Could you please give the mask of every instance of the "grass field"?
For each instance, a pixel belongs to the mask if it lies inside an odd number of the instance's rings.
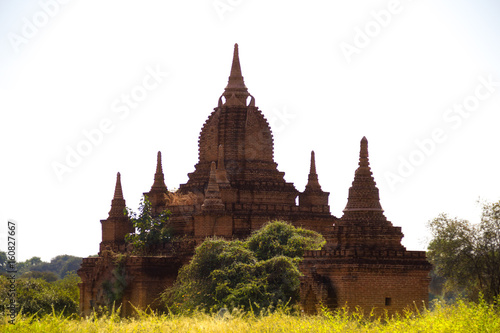
[[[256,316],[249,314],[227,314],[222,318],[216,315],[209,315],[200,313],[192,315],[169,315],[139,314],[137,318],[131,319],[123,319],[116,315],[98,318],[65,318],[56,314],[48,315],[37,319],[30,317],[19,316],[14,325],[8,323],[6,318],[1,320],[0,331],[5,332],[156,332],[282,332],[290,333],[295,332],[474,332],[500,332],[500,312],[496,306],[487,304],[483,302],[479,304],[469,303],[459,301],[454,305],[443,305],[437,304],[432,311],[425,311],[421,313],[407,313],[398,317],[388,318],[371,318],[358,313],[352,313],[342,310],[332,313],[326,312],[316,316],[310,316],[290,315],[280,311],[264,316]]]

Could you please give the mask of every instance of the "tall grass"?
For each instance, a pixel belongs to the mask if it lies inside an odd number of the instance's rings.
[[[452,332],[500,332],[500,311],[493,305],[482,302],[477,304],[460,301],[453,305],[436,304],[433,310],[419,313],[407,312],[399,316],[375,318],[369,315],[365,316],[360,312],[350,312],[344,309],[333,312],[326,311],[316,316],[304,316],[287,314],[283,311],[279,311],[263,316],[257,316],[250,313],[233,313],[222,316],[199,313],[187,315],[158,315],[139,312],[137,318],[121,319],[116,312],[98,318],[93,316],[84,319],[75,317],[67,318],[55,313],[38,318],[20,315],[17,319],[15,325],[9,324],[5,318],[0,324],[0,331],[5,332],[158,332],[234,332],[242,333],[249,332],[329,332]]]

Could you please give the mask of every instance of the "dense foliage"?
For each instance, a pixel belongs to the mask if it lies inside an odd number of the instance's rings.
[[[17,262],[16,265],[18,275],[25,274],[29,272],[51,272],[58,278],[62,278],[69,274],[75,273],[80,267],[83,258],[69,255],[60,255],[51,259],[50,263],[42,261],[40,257],[33,257],[22,262]],[[5,253],[0,251],[0,274],[5,273],[7,260]]]
[[[136,232],[126,236],[126,241],[133,246],[134,252],[138,254],[145,254],[148,252],[148,248],[155,245],[168,242],[172,239],[172,231],[168,221],[171,214],[169,211],[162,211],[159,215],[153,214],[152,206],[146,195],[144,195],[140,202],[139,213],[136,213],[128,207],[125,213],[131,221]]]
[[[495,203],[484,203],[482,207],[482,216],[479,223],[473,224],[466,220],[455,218],[450,218],[443,213],[429,223],[429,227],[433,237],[428,248],[428,258],[434,266],[434,278],[444,277],[443,293],[452,297],[461,296],[476,300],[482,295],[488,301],[493,301],[500,293],[500,202]]]
[[[42,261],[40,257],[33,257],[25,261],[16,263],[17,272],[8,274],[10,278],[13,274],[15,278],[16,297],[18,310],[22,310],[25,314],[41,316],[55,311],[64,315],[79,314],[79,291],[78,284],[81,280],[75,273],[80,266],[82,258],[69,255],[60,255],[55,257],[49,262]],[[10,287],[12,280],[9,280],[6,273],[6,257],[4,252],[0,252],[0,313],[6,312],[12,294]]]
[[[299,258],[303,256],[305,250],[319,249],[324,245],[325,241],[322,235],[314,231],[301,228],[296,228],[284,222],[273,222],[265,225],[259,230],[251,235],[246,242],[248,249],[252,251],[256,256],[258,260],[266,260],[281,255],[293,258]]]
[[[173,287],[164,292],[163,298],[171,311],[176,312],[196,309],[212,311],[216,311],[224,307],[231,309],[236,308],[256,312],[287,304],[294,304],[298,299],[300,273],[298,269],[298,264],[305,250],[313,250],[320,249],[325,242],[322,236],[315,232],[294,227],[288,223],[276,221],[267,224],[244,241],[228,241],[216,238],[208,239],[197,248],[191,262],[180,270],[178,278]]]
[[[49,282],[42,278],[24,277],[16,279],[16,297],[19,310],[24,314],[41,316],[54,312],[65,315],[79,314],[79,293],[78,284],[81,280],[75,273],[67,274],[64,278],[55,281]],[[0,301],[2,313],[7,309],[9,299],[8,294],[10,281],[4,276],[0,276]]]

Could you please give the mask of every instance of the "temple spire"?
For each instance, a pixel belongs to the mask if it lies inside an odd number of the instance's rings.
[[[310,171],[308,177],[308,181],[303,192],[299,194],[299,206],[309,207],[314,206],[319,206],[321,211],[325,212],[329,212],[329,208],[328,203],[329,193],[322,191],[321,187],[318,180],[318,176],[316,172],[315,154],[313,150],[311,152]]]
[[[235,44],[234,47],[233,57],[230,75],[226,89],[242,89],[247,90],[246,86],[245,86],[241,70],[240,62],[239,59],[238,44]]]
[[[111,207],[108,218],[104,220],[101,220],[102,232],[102,240],[99,247],[101,253],[105,250],[111,250],[115,252],[126,252],[125,236],[130,233],[133,233],[135,230],[131,222],[125,212],[126,204],[123,196],[121,182],[121,176],[119,172],[117,174],[116,184],[113,198],[111,203]]]
[[[119,172],[118,171],[116,182],[114,195],[113,199],[123,199],[123,195],[121,183],[121,176]]]
[[[123,212],[126,206],[125,205],[125,201],[123,195],[121,183],[121,176],[119,172],[118,171],[116,182],[114,194],[111,205],[111,208],[109,212],[109,217],[123,217],[124,213]]]
[[[246,105],[246,100],[249,95],[247,88],[244,83],[239,59],[238,44],[235,44],[234,47],[233,58],[230,75],[228,81],[228,83],[223,94],[226,99],[226,101],[230,101],[230,106]]]
[[[368,142],[365,136],[364,136],[361,141],[360,146],[360,156],[359,165],[360,167],[364,167],[371,168],[369,167],[368,152]]]
[[[321,191],[321,187],[318,181],[318,176],[316,172],[315,155],[314,151],[311,151],[311,152],[310,172],[308,178],[308,182],[306,186],[305,191]]]
[[[156,170],[154,178],[154,182],[152,186],[151,191],[160,191],[164,192],[168,190],[165,184],[163,170],[162,171],[161,153],[162,152],[158,151],[157,156],[157,163]]]
[[[348,201],[344,211],[343,220],[364,220],[377,221],[381,220],[386,221],[380,202],[379,191],[377,187],[369,164],[368,151],[368,142],[365,136],[363,137],[360,143],[359,166],[355,172],[355,176],[349,191]]]
[[[227,174],[224,163],[224,150],[223,145],[219,145],[218,150],[218,159],[216,173],[216,181],[219,186],[219,187],[224,188],[230,187],[230,183],[227,177]]]
[[[310,170],[310,174],[316,174],[316,168],[315,159],[315,155],[314,151],[311,151],[311,157]]]
[[[211,168],[210,172],[209,181],[205,193],[205,197],[204,201],[202,205],[202,210],[207,211],[219,211],[224,210],[225,207],[222,201],[219,187],[217,183],[216,176],[216,163],[213,161],[211,164]]]

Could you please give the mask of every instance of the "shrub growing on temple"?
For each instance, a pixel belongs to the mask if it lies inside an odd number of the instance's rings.
[[[195,249],[195,253],[190,263],[182,268],[174,285],[165,291],[162,297],[169,309],[173,312],[184,312],[196,309],[206,311],[217,311],[223,308],[239,308],[246,311],[260,312],[286,305],[290,306],[295,304],[299,299],[300,274],[298,264],[306,250],[320,250],[326,241],[319,233],[295,227],[285,222],[278,221],[268,223],[254,233],[244,241],[237,240],[229,241],[217,238],[208,239]]]
[[[143,196],[141,200],[138,214],[129,208],[124,212],[130,219],[135,230],[135,232],[126,236],[126,242],[132,245],[134,252],[138,254],[146,254],[149,247],[170,241],[172,238],[172,233],[168,221],[171,214],[169,211],[163,211],[158,215],[154,215],[152,211],[152,206],[147,196]]]

